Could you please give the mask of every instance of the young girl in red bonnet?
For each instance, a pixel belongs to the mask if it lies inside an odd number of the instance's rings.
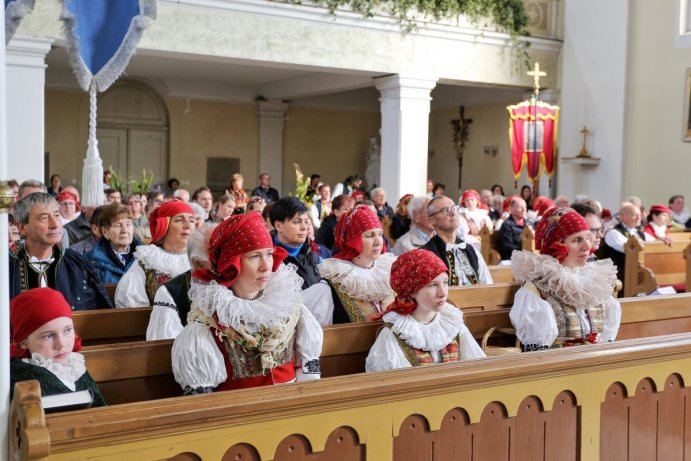
[[[71,308],[61,293],[50,288],[36,288],[17,295],[10,303],[10,317],[12,341],[10,348],[11,361],[10,368],[11,394],[14,392],[14,383],[29,380],[39,380],[42,396],[66,393],[90,389],[94,398],[92,406],[106,406],[105,402],[94,381],[86,370],[84,356],[78,352],[81,348],[81,341],[74,331]]]
[[[323,330],[303,303],[301,286],[303,282],[293,265],[280,264],[288,253],[280,247],[274,248],[272,239],[259,212],[231,216],[212,232],[208,248],[210,268],[193,270],[189,295],[191,307],[186,326],[176,338],[172,350],[172,367],[175,378],[187,395],[276,384],[320,378],[319,358],[323,339]]]
[[[372,347],[366,360],[366,371],[378,371],[485,357],[484,353],[464,324],[461,310],[447,303],[448,287],[448,270],[444,262],[431,251],[416,249],[403,254],[393,263],[391,271],[391,286],[396,293],[396,298],[381,317],[385,324]]]
[[[592,251],[591,233],[587,221],[574,210],[567,207],[553,207],[545,213],[536,228],[535,240],[539,255],[525,251],[513,251],[511,265],[514,279],[524,284],[516,293],[510,316],[518,337],[527,351],[591,343],[611,341],[615,339],[620,325],[621,307],[612,295],[616,277],[616,269],[610,259],[587,262]]]

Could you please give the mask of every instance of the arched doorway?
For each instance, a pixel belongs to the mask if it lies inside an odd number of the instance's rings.
[[[142,82],[131,80],[122,80],[117,82],[99,98],[98,107],[97,135],[99,143],[99,149],[103,162],[104,169],[112,169],[124,178],[140,180],[143,169],[154,173],[154,183],[164,184],[168,176],[168,142],[169,122],[167,110],[164,102],[154,90]]]

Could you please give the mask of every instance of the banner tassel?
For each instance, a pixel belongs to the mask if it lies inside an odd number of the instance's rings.
[[[89,91],[89,133],[87,155],[84,161],[82,180],[82,198],[81,202],[83,206],[98,206],[102,205],[104,200],[103,183],[103,167],[98,148],[98,142],[96,133],[97,115],[97,87],[95,82],[92,82]]]

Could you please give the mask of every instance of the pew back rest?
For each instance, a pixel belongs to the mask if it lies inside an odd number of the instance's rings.
[[[680,233],[673,236],[671,246],[659,241],[641,243],[633,236],[625,243],[624,297],[630,297],[642,292],[648,292],[660,285],[685,285],[691,281],[691,259],[687,257],[691,252],[691,233]]]
[[[514,281],[512,272],[510,266],[488,266],[490,273],[495,284],[502,283],[513,283]]]
[[[144,341],[152,307],[139,307],[137,308],[124,308],[77,311],[72,314],[76,332],[82,339],[84,345],[92,345],[122,342]]]
[[[497,283],[490,285],[481,285],[462,287],[455,287],[449,289],[448,299],[450,303],[462,309],[464,313],[480,311],[486,311],[509,308],[513,305],[514,296],[520,287],[520,283]]]

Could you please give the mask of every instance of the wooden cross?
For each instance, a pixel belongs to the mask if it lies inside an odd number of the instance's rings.
[[[539,93],[540,89],[540,77],[546,77],[547,73],[543,71],[540,71],[540,66],[538,62],[535,62],[534,68],[532,71],[528,71],[527,74],[528,76],[532,76],[534,80],[534,90],[536,98]]]
[[[455,119],[451,121],[453,128],[453,141],[458,161],[459,169],[458,188],[461,189],[463,160],[463,155],[469,133],[469,126],[474,121],[471,119],[466,119],[464,116],[464,106],[460,106],[459,111],[459,119]]]
[[[583,134],[583,144],[578,156],[579,157],[588,157],[590,156],[586,146],[587,138],[590,133],[590,131],[584,126],[580,133]]]

